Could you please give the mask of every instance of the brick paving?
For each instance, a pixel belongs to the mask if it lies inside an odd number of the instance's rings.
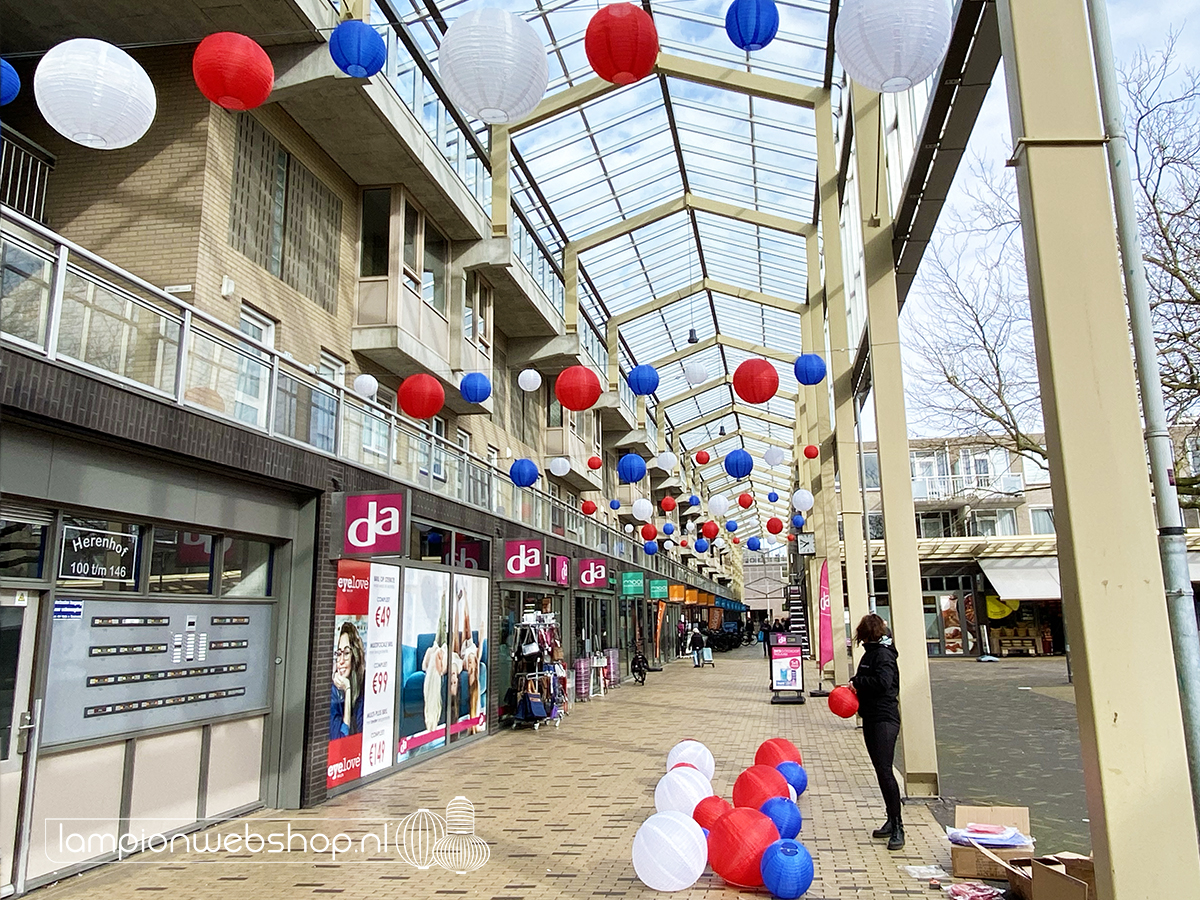
[[[386,821],[394,825],[422,806],[441,813],[449,799],[461,794],[474,801],[477,834],[489,842],[491,860],[476,872],[461,876],[436,867],[422,871],[400,861],[392,846],[336,860],[295,848],[284,863],[266,863],[245,852],[228,854],[219,862],[197,863],[204,855],[178,853],[168,864],[143,854],[43,889],[38,900],[107,900],[160,894],[176,900],[258,900],[340,894],[365,898],[465,897],[492,900],[548,900],[552,898],[656,896],[634,876],[629,852],[636,829],[653,810],[653,792],[671,745],[689,735],[705,741],[718,761],[713,787],[728,799],[735,776],[751,762],[758,743],[772,736],[788,736],[803,750],[810,788],[799,800],[805,821],[800,837],[815,857],[816,879],[807,896],[816,900],[934,896],[926,886],[899,870],[901,865],[938,864],[949,870],[949,850],[942,830],[924,803],[906,806],[907,848],[894,854],[868,834],[884,818],[877,788],[855,722],[834,718],[820,699],[801,705],[771,705],[760,649],[749,647],[716,657],[716,667],[697,670],[683,660],[649,676],[646,686],[627,683],[604,698],[577,705],[559,728],[507,730],[338,797],[316,809],[299,812],[266,811],[222,827],[224,832],[278,833],[290,824],[295,835],[334,829],[358,838]],[[707,870],[694,886],[677,897],[730,900],[744,894]]]

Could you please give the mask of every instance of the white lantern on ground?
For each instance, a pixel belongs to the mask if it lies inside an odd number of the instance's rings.
[[[634,517],[643,522],[649,522],[653,515],[653,505],[650,500],[643,498],[639,498],[634,501],[632,505],[632,510]]]
[[[685,367],[685,377],[689,384],[693,386],[699,385],[708,380],[708,370],[701,362],[690,362]]]
[[[562,477],[566,475],[570,472],[571,468],[570,460],[565,457],[556,457],[551,460],[549,467],[552,474],[558,477]]]
[[[728,499],[724,496],[718,495],[709,498],[708,507],[709,512],[714,518],[722,518],[728,510],[730,504]]]
[[[40,61],[34,74],[34,93],[37,104],[48,124],[65,137],[88,148],[110,150],[130,146],[144,135],[154,120],[157,102],[154,86],[144,69],[126,52],[106,42],[89,38],[77,38],[62,42],[49,50]]]
[[[680,763],[687,763],[699,770],[705,777],[711,780],[715,771],[715,760],[710,750],[701,742],[692,739],[688,739],[678,743],[669,751],[666,764],[668,772]]]
[[[707,841],[700,825],[689,815],[675,811],[659,812],[648,818],[637,831],[632,848],[632,862],[637,877],[648,887],[656,891],[671,892],[684,890],[692,886],[704,872],[708,855]]]
[[[524,392],[530,392],[538,390],[542,384],[542,376],[536,369],[523,369],[518,376],[518,385]]]
[[[660,778],[655,790],[655,807],[658,812],[675,811],[691,816],[697,803],[705,797],[713,795],[713,789],[709,780],[699,769],[689,766],[679,766],[670,770]]]
[[[366,373],[357,376],[353,383],[353,389],[356,394],[367,399],[374,400],[377,395],[379,384],[375,377]]]
[[[953,25],[950,0],[846,0],[837,18],[835,41],[837,55],[846,71],[853,80],[874,91],[900,92],[924,81],[938,68],[947,50]]]
[[[546,50],[533,27],[517,16],[498,8],[481,8],[463,14],[450,27],[443,38],[439,52],[439,75],[450,97],[464,112],[488,124],[507,124],[518,120],[533,110],[545,94],[548,84],[548,67]]]
[[[784,460],[784,454],[781,448],[772,446],[765,451],[763,459],[767,466],[772,467],[778,466]]]
[[[795,509],[800,512],[805,512],[811,509],[814,504],[814,497],[812,493],[806,489],[800,489],[792,494],[792,504]]]
[[[673,472],[678,464],[678,457],[673,453],[669,451],[664,451],[658,455],[657,462],[660,469],[669,472]]]

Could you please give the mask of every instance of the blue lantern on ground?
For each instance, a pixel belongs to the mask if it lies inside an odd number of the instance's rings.
[[[474,372],[464,376],[460,383],[460,393],[467,402],[477,404],[485,402],[491,396],[492,388],[489,378],[482,373]]]
[[[779,494],[775,491],[770,491],[768,494],[768,501],[775,504],[779,499]]]
[[[785,797],[771,797],[761,806],[760,811],[766,815],[774,822],[781,838],[788,839],[794,838],[799,834],[802,824],[802,815],[796,803]]]
[[[736,479],[743,479],[749,476],[753,469],[753,459],[748,451],[740,448],[734,450],[727,454],[724,460],[724,467],[728,475]]]
[[[709,549],[709,541],[704,538],[697,538],[693,546],[697,553],[706,553]]]
[[[780,23],[778,10],[773,0],[735,0],[727,12],[725,22],[726,31],[733,44],[743,50],[750,51],[757,51],[768,45],[775,38]]]
[[[647,396],[653,394],[657,390],[659,383],[659,375],[656,369],[651,365],[643,364],[635,367],[630,371],[627,377],[628,384],[635,395],[640,396]]]
[[[670,522],[666,522],[662,527],[663,533],[667,535],[672,535],[675,531],[675,525]]]
[[[19,93],[21,85],[20,78],[14,67],[6,61],[0,59],[0,106],[6,105],[13,101]]]
[[[738,523],[734,520],[728,520],[725,525],[726,530],[731,533],[736,531],[738,527]]]
[[[797,529],[802,529],[807,521],[802,514],[797,514],[792,517],[792,526]]]
[[[805,894],[811,886],[814,878],[814,867],[812,858],[808,850],[799,842],[789,839],[782,839],[770,845],[763,852],[760,864],[760,870],[764,885],[779,900],[795,900]]]
[[[386,60],[387,53],[385,41],[377,31],[368,24],[359,20],[345,20],[335,28],[329,37],[329,49],[331,57],[340,70],[353,77],[366,78],[377,74],[382,68]]]
[[[619,459],[617,469],[619,477],[623,483],[638,483],[646,476],[647,469],[645,461],[635,453],[627,453]]]
[[[616,511],[620,509],[621,505],[620,501],[616,499],[609,500],[609,506],[611,510]]]
[[[761,542],[759,538],[755,536],[748,539],[746,543],[747,549],[754,551],[760,550]]]
[[[690,495],[688,502],[691,507],[696,507],[700,505],[700,498],[696,494]]]
[[[531,486],[538,480],[539,472],[535,463],[527,458],[521,458],[514,461],[510,468],[510,478],[516,486],[526,488]]]
[[[643,548],[645,553],[648,555],[655,555],[658,551],[658,545],[656,541],[646,541]]]
[[[817,385],[826,377],[826,365],[823,359],[817,354],[802,354],[796,360],[794,366],[795,376],[799,383],[806,385]]]
[[[796,792],[798,796],[806,790],[808,778],[805,769],[798,763],[790,760],[786,760],[777,764],[776,768],[784,777],[787,782]]]

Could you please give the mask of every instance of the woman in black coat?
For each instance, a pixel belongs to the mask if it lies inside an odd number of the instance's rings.
[[[888,850],[902,849],[905,841],[901,817],[901,794],[893,769],[895,747],[900,728],[898,655],[888,631],[886,622],[877,615],[868,613],[857,626],[855,638],[865,651],[851,682],[857,694],[865,744],[876,774],[886,808],[887,820],[883,826],[873,831],[872,836],[878,838],[888,837]]]

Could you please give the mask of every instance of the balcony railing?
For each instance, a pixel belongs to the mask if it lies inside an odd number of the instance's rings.
[[[44,205],[49,176],[55,165],[55,157],[50,153],[5,124],[0,123],[0,202],[37,221],[44,221]]]
[[[589,552],[597,551],[678,580],[688,578],[685,566],[663,554],[645,556],[641,544],[539,491],[516,487],[504,471],[296,363],[220,321],[98,257],[9,208],[0,206],[3,233],[0,237],[0,331],[4,344],[124,387],[387,475],[395,480],[435,493],[549,534],[563,532]],[[717,584],[707,581],[697,586],[717,593]]]
[[[624,373],[620,373],[618,384],[618,394],[620,404],[631,414],[631,418],[636,417],[637,398],[629,384]]]
[[[1019,495],[1024,492],[1023,478],[1018,472],[992,475],[913,476],[912,483],[914,501],[933,501],[957,499],[977,499],[991,497],[999,498]]]

